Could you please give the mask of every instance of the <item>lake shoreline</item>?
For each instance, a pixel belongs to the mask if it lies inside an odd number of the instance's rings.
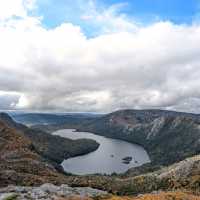
[[[91,133],[85,132],[80,132],[75,129],[61,129],[51,134],[67,138],[74,140],[82,138],[95,140],[96,142],[100,144],[96,150],[84,155],[77,156],[68,158],[63,161],[61,165],[67,174],[81,175],[104,174],[110,175],[114,173],[119,174],[124,173],[131,168],[138,167],[142,165],[150,162],[150,158],[145,150],[141,145],[135,144],[130,143],[122,140],[110,138]],[[123,158],[132,156],[132,160],[128,163],[123,162]]]

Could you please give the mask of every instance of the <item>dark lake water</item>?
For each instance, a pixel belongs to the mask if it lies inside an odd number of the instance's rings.
[[[121,140],[108,138],[94,134],[85,132],[76,132],[72,129],[66,129],[64,130],[60,130],[53,133],[53,134],[68,138],[73,139],[87,138],[95,140],[100,144],[99,148],[95,151],[86,155],[74,157],[63,161],[62,165],[66,172],[70,172],[74,174],[81,175],[98,173],[105,174],[111,174],[114,172],[118,173],[122,173],[126,171],[130,168],[139,166],[150,161],[149,157],[147,153],[144,148],[138,145],[126,142]],[[123,158],[128,157],[126,156],[133,157],[132,161],[128,164],[123,163]]]

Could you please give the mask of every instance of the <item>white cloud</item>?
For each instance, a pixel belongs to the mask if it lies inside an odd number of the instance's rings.
[[[116,26],[114,19],[129,23],[123,16],[119,16],[111,10],[103,11],[102,20],[100,24],[105,22],[105,27],[112,31],[97,36],[93,38],[87,38],[82,31],[80,27],[69,23],[64,23],[55,28],[49,29],[44,28],[41,23],[39,18],[35,17],[25,16],[27,12],[27,7],[23,19],[17,19],[11,18],[0,25],[0,91],[6,92],[0,99],[2,107],[21,109],[36,109],[40,110],[51,109],[55,109],[73,111],[109,111],[122,108],[166,108],[199,112],[200,92],[199,93],[200,83],[199,77],[200,71],[200,25],[175,25],[170,22],[157,22],[148,26],[144,27],[133,24],[134,30],[121,26]],[[9,16],[13,16],[13,13],[24,13],[19,8]],[[94,15],[96,20],[98,17],[98,13]],[[117,27],[113,32],[113,26]],[[13,96],[13,93],[18,94]]]
[[[27,109],[29,106],[29,102],[27,98],[26,99],[25,95],[22,94],[18,99],[18,102],[13,106],[17,109]]]
[[[8,19],[12,17],[26,17],[28,13],[27,14],[28,10],[31,10],[35,8],[35,5],[36,1],[34,0],[4,0],[0,0],[0,21],[3,20]]]
[[[4,110],[15,109],[15,107],[17,103],[20,96],[15,92],[10,92],[0,91],[0,110]]]
[[[126,3],[122,3],[114,4],[109,7],[105,8],[98,8],[96,4],[96,1],[92,0],[89,0],[84,8],[84,11],[82,17],[81,15],[81,19],[89,23],[95,28],[96,27],[98,33],[110,33],[122,31],[136,31],[138,27],[136,26],[138,25],[135,21],[129,20],[129,19],[125,14],[121,14],[120,10],[124,7],[129,5]]]

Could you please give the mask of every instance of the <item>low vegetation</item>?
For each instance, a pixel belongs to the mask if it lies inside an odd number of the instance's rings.
[[[95,141],[87,140],[72,141],[57,136],[53,136],[38,129],[31,129],[16,123],[7,116],[1,117],[0,124],[0,186],[5,186],[11,184],[31,186],[29,185],[40,185],[47,182],[59,185],[63,183],[73,186],[82,187],[90,187],[107,191],[113,194],[122,196],[124,197],[114,196],[108,198],[112,199],[121,200],[121,199],[146,200],[150,199],[167,200],[197,199],[200,194],[200,154],[200,133],[198,116],[185,116],[172,113],[158,112],[147,112],[136,114],[132,111],[120,111],[91,121],[86,123],[79,124],[79,129],[93,132],[110,137],[123,139],[132,142],[136,142],[142,144],[148,150],[152,160],[152,164],[146,164],[142,167],[131,169],[124,174],[119,175],[115,174],[108,176],[99,175],[81,176],[65,175],[57,171],[56,163],[60,163],[62,159],[88,152],[97,149],[98,145]]]

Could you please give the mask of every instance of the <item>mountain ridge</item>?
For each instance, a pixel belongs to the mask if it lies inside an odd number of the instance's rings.
[[[121,110],[98,117],[87,120],[79,119],[76,124],[69,122],[59,124],[39,125],[33,127],[37,129],[52,132],[61,129],[73,128],[79,131],[83,131],[90,132],[104,136],[123,140],[142,145],[150,155],[153,165],[168,165],[200,153],[200,142],[199,144],[200,137],[200,115],[196,114],[161,110]]]
[[[183,160],[183,159],[200,153],[200,126],[199,115],[184,113],[171,112],[152,110],[145,111],[125,110],[121,110],[123,111],[118,111],[93,120],[87,123],[83,123],[82,125],[78,127],[78,131],[82,131],[91,132],[102,135],[108,137],[125,140],[129,142],[136,143],[142,145],[147,151],[150,155],[152,162],[156,164],[167,165],[177,161]]]

